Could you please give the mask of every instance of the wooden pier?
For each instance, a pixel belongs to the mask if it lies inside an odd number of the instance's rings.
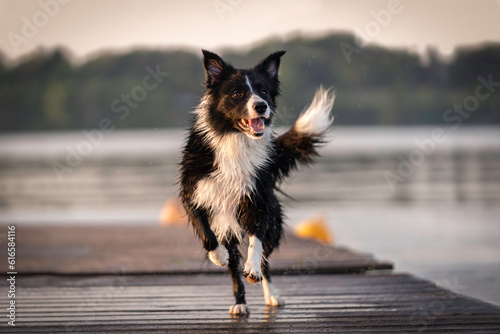
[[[0,333],[88,333],[117,332],[154,333],[320,333],[324,332],[353,333],[500,333],[500,308],[492,305],[445,290],[428,281],[406,274],[392,273],[391,262],[377,260],[371,254],[362,254],[346,249],[323,245],[287,234],[285,243],[271,260],[276,285],[287,303],[285,307],[268,307],[264,305],[261,286],[247,286],[247,301],[251,313],[245,318],[231,318],[227,310],[233,302],[230,276],[222,269],[207,261],[199,243],[190,229],[183,227],[137,226],[115,227],[77,227],[57,226],[29,227],[19,226],[17,232],[17,260],[16,327],[7,326],[7,317],[0,326]],[[8,304],[7,293],[1,293],[0,306]],[[0,243],[5,245],[6,235],[1,235]],[[5,254],[1,254],[0,261],[6,263]]]

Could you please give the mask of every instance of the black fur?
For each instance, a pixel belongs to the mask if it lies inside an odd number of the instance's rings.
[[[283,219],[281,206],[275,194],[276,185],[298,165],[310,163],[317,154],[316,147],[321,141],[321,135],[308,135],[297,131],[295,126],[278,138],[272,137],[269,162],[256,171],[255,190],[240,199],[236,218],[243,231],[250,235],[255,236],[262,241],[264,259],[262,263],[262,273],[270,283],[269,264],[266,260],[279,245],[283,231]],[[247,102],[251,93],[246,85],[245,76],[250,80],[256,92],[269,106],[271,113],[264,121],[266,127],[271,126],[276,106],[276,99],[280,94],[278,74],[280,59],[284,51],[273,53],[253,68],[239,71],[213,53],[203,50],[206,76],[204,101],[210,130],[216,137],[236,133],[247,136],[237,123],[248,114]],[[181,199],[190,221],[207,251],[212,251],[220,245],[211,228],[210,207],[198,207],[192,202],[197,183],[216,170],[214,148],[208,144],[207,133],[193,126],[190,131],[183,151],[180,169]],[[240,254],[238,248],[238,239],[233,237],[221,242],[229,251],[229,270],[233,278],[233,287],[236,304],[245,304],[245,296],[239,264]]]

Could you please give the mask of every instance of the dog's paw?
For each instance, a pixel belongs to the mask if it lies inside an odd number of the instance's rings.
[[[245,305],[247,304],[234,304],[236,305],[232,305],[229,310],[230,315],[235,316],[241,316],[249,314],[249,308]]]
[[[285,304],[285,303],[283,299],[279,294],[275,294],[275,295],[266,296],[265,300],[265,304],[268,306],[284,306]]]
[[[223,245],[219,245],[215,250],[209,252],[209,257],[212,262],[218,266],[227,266],[229,261],[229,255],[227,250]]]
[[[243,275],[247,280],[250,284],[256,284],[261,282],[262,280],[262,274],[260,269],[261,268],[257,269],[251,267],[253,266],[246,264],[244,270]]]

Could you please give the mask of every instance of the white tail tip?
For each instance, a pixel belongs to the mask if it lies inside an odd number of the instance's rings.
[[[296,130],[303,133],[316,134],[323,134],[333,122],[334,118],[330,113],[334,103],[335,98],[335,94],[331,88],[325,90],[321,85],[316,92],[311,104],[305,112],[300,115],[295,124]]]

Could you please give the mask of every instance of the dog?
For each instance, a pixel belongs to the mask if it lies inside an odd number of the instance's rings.
[[[335,97],[331,90],[318,89],[311,104],[288,131],[279,137],[273,132],[273,121],[276,111],[276,100],[280,93],[280,82],[278,76],[281,58],[286,51],[274,52],[251,69],[237,69],[214,53],[202,49],[206,79],[204,95],[194,113],[192,125],[187,136],[180,165],[180,198],[192,225],[211,261],[218,266],[227,266],[232,276],[235,303],[229,310],[230,314],[239,316],[250,312],[246,304],[241,271],[239,264],[240,254],[238,247],[244,235],[248,235],[248,254],[242,274],[252,284],[262,282],[266,306],[284,306],[284,301],[271,282],[268,258],[279,245],[283,232],[283,220],[282,207],[275,193],[280,182],[301,164],[310,164],[318,154],[317,149],[324,140],[324,135],[333,121],[331,113]]]

